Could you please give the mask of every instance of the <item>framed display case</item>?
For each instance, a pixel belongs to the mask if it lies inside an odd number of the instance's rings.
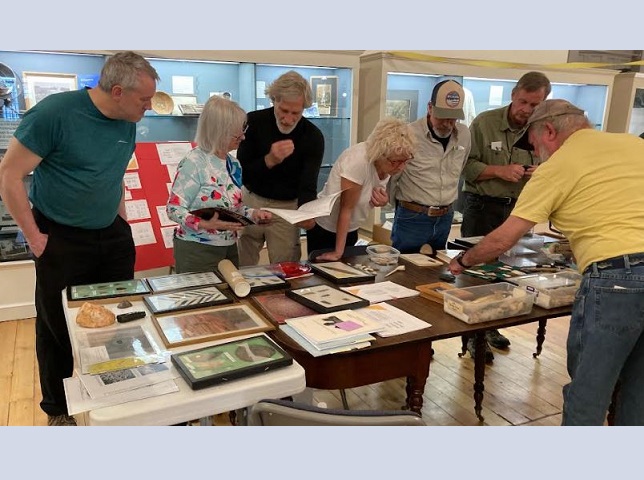
[[[622,133],[626,132],[640,136],[644,135],[644,74],[629,72],[617,74],[614,81],[614,89],[610,104],[607,126],[607,131],[611,132]]]
[[[551,98],[563,98],[584,109],[591,122],[597,129],[606,130],[607,109],[613,89],[615,70],[585,69],[552,69],[533,67],[518,68],[520,64],[512,64],[513,68],[506,62],[469,62],[453,57],[446,61],[424,61],[421,54],[415,59],[383,52],[378,52],[360,57],[360,83],[359,100],[361,111],[358,128],[358,142],[366,139],[378,121],[388,115],[409,117],[409,121],[414,121],[426,115],[427,107],[433,88],[438,82],[448,79],[454,79],[463,85],[466,97],[464,102],[465,118],[464,123],[468,126],[478,113],[488,110],[502,107],[511,103],[511,91],[521,76],[531,70],[539,70],[548,76],[552,85]],[[373,216],[361,226],[371,232],[374,223],[382,223],[387,220],[393,220],[393,210],[383,211],[376,208]]]

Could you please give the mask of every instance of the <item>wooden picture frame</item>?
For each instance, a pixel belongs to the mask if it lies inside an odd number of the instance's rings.
[[[152,315],[152,320],[166,347],[170,348],[202,342],[211,341],[224,338],[273,330],[275,328],[265,320],[254,310],[250,306],[242,304],[236,304],[231,306],[218,307],[213,309],[182,313],[173,315],[161,316]]]
[[[88,301],[103,303],[111,302],[116,298],[139,299],[144,295],[150,293],[150,289],[145,281],[141,279],[134,279],[129,280],[70,286],[66,289],[66,293],[69,306],[76,306]]]
[[[311,76],[310,80],[313,96],[313,100],[317,105],[319,116],[327,116],[336,117],[338,110],[338,76]]]
[[[76,90],[78,89],[77,74],[57,73],[31,72],[23,72],[24,93],[26,108],[29,109],[43,99],[52,94]]]
[[[286,323],[286,319],[318,314],[319,313],[301,303],[286,296],[285,292],[278,293],[269,293],[260,295],[256,295],[250,298],[251,301],[264,316],[277,325],[281,325]]]
[[[417,285],[416,288],[422,297],[433,301],[442,304],[444,303],[444,297],[443,292],[447,290],[455,289],[456,287],[454,285],[443,282],[434,282],[436,283]]]
[[[145,278],[152,292],[159,293],[189,288],[209,286],[210,285],[217,285],[225,283],[222,279],[213,272],[191,272],[193,273],[174,274]]]
[[[320,313],[328,313],[351,309],[366,307],[370,305],[369,301],[329,285],[323,284],[286,291],[286,296]]]
[[[187,289],[164,293],[143,296],[143,299],[148,309],[152,314],[159,315],[180,311],[204,308],[225,304],[234,303],[235,300],[229,294],[213,285],[194,289]]]
[[[241,340],[237,340],[195,350],[171,355],[171,360],[191,388],[196,390],[290,365],[294,362],[292,357],[274,342],[264,335],[260,335]]]
[[[326,262],[322,263],[315,263],[311,264],[312,271],[317,274],[335,283],[340,284],[354,283],[374,281],[376,277],[375,274],[366,272],[353,267],[342,262]]]

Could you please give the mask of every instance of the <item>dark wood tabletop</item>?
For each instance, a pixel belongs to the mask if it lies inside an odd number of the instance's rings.
[[[547,319],[571,314],[571,306],[546,310],[535,305],[530,314],[469,325],[443,311],[443,305],[419,296],[399,299],[386,302],[432,324],[430,328],[385,338],[378,337],[369,348],[317,357],[312,356],[279,329],[269,334],[289,352],[306,370],[307,387],[323,389],[345,389],[402,377],[407,377],[407,408],[420,413],[423,401],[422,397],[429,372],[433,341],[456,337],[474,336],[477,345],[475,363],[475,411],[481,420],[485,363],[485,330],[502,328],[539,321],[536,356],[540,352],[545,334],[545,327]],[[397,266],[379,267],[375,282],[389,280],[414,290],[417,285],[438,282],[440,273],[448,273],[446,265],[439,267],[420,267],[401,259],[398,265],[404,265],[406,269],[384,277]],[[289,280],[293,289],[331,282],[317,276]],[[489,282],[467,275],[458,275],[453,283],[457,287],[483,285]],[[376,265],[370,262],[366,255],[343,258],[346,263],[363,265],[376,269]],[[464,340],[462,353],[466,353]]]

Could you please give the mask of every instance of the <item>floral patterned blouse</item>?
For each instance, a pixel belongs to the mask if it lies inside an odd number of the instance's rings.
[[[203,208],[214,207],[224,207],[246,216],[250,217],[253,210],[242,205],[241,192],[241,166],[238,160],[229,154],[224,160],[197,147],[189,152],[180,162],[174,179],[166,209],[169,218],[179,224],[175,231],[175,236],[181,240],[192,241],[217,246],[226,246],[233,245],[238,237],[238,233],[226,230],[198,230],[200,218],[188,212]]]

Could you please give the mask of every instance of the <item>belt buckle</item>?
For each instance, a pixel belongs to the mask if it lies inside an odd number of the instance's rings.
[[[445,207],[435,206],[429,206],[427,210],[427,215],[430,216],[438,216],[442,214],[439,212],[443,212],[446,210]]]

